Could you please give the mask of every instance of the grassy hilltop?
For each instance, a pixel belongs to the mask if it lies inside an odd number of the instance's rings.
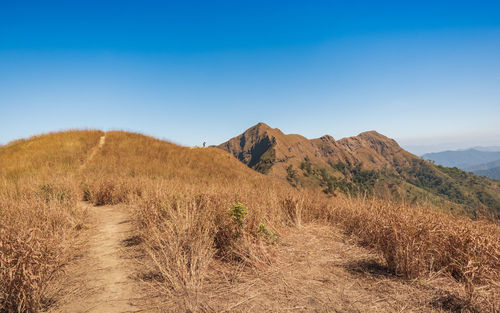
[[[300,238],[293,240],[293,234],[307,231],[308,236],[316,236],[326,230],[350,239],[356,245],[374,253],[393,284],[439,277],[449,279],[457,284],[456,296],[463,311],[493,311],[498,309],[498,282],[500,278],[500,228],[497,221],[452,214],[419,205],[335,192],[336,196],[321,189],[297,189],[288,179],[287,167],[275,171],[278,175],[264,175],[248,167],[231,154],[217,148],[188,148],[135,133],[90,131],[69,131],[48,134],[14,142],[0,148],[0,311],[37,311],[50,305],[46,290],[61,277],[63,265],[69,262],[75,238],[84,231],[88,216],[86,211],[79,209],[78,203],[86,201],[95,205],[125,205],[132,210],[136,228],[145,252],[143,263],[151,264],[154,274],[154,292],[171,311],[207,312],[229,310],[241,311],[282,309],[293,300],[286,295],[294,290],[275,290],[272,297],[265,294],[275,286],[260,279],[260,286],[242,285],[243,277],[260,275],[284,262],[280,255],[293,247],[298,250]],[[300,167],[302,159],[290,164],[301,176],[296,182],[318,179],[321,185],[322,166],[333,168],[328,162],[315,163],[311,154],[312,165]],[[260,157],[254,162],[251,156],[243,156],[259,169],[267,168],[265,160],[281,158],[279,149],[267,158],[265,146],[280,145],[280,143],[264,143]],[[412,166],[411,156],[402,151],[390,156],[376,157],[372,164],[382,164],[388,157]],[[445,302],[424,299],[421,305],[429,311],[440,310]],[[322,297],[326,287],[311,284],[310,297]],[[300,287],[298,277],[280,278],[284,285]],[[432,292],[418,285],[423,294],[430,297]],[[253,288],[260,288],[254,296],[245,293]],[[300,305],[314,306],[304,298]],[[451,177],[458,174],[436,169]],[[300,264],[300,253],[291,262]],[[329,270],[325,267],[319,275],[326,275]],[[332,170],[330,176],[342,179]],[[358,143],[354,141],[345,144],[349,147]],[[330,301],[325,294],[322,301]],[[374,311],[387,309],[372,307]],[[303,298],[292,297],[296,302]]]

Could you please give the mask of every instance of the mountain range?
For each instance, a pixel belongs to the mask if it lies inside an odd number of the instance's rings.
[[[500,151],[495,151],[495,148],[486,149],[479,147],[470,149],[453,151],[445,151],[441,152],[424,154],[422,157],[423,159],[430,160],[437,164],[449,167],[456,167],[465,171],[471,172],[477,175],[489,177],[495,179],[500,179]]]
[[[277,128],[273,128],[263,123],[259,123],[241,134],[217,146],[230,153],[251,168],[266,175],[287,181],[296,188],[322,188],[325,193],[334,195],[340,192],[356,196],[367,194],[374,194],[381,197],[413,202],[429,202],[445,210],[460,210],[474,215],[479,211],[487,211],[496,215],[500,214],[500,184],[490,179],[477,176],[455,168],[451,168],[434,164],[404,150],[396,141],[374,131],[364,132],[356,136],[335,140],[330,134],[312,140],[296,134],[285,134]],[[493,154],[496,152],[483,152]],[[481,158],[486,161],[490,159]]]

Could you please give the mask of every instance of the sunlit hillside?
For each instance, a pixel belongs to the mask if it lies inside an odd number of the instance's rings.
[[[257,171],[282,180],[297,188],[308,187],[319,189],[330,195],[341,193],[357,196],[365,194],[395,201],[404,201],[427,206],[433,206],[438,210],[474,216],[485,215],[500,217],[500,182],[468,173],[456,168],[449,168],[437,165],[419,158],[400,147],[396,141],[374,131],[365,132],[353,137],[336,140],[328,135],[311,140],[296,134],[285,134],[276,128],[272,128],[263,123],[259,123],[241,134],[218,146],[232,154],[241,161]]]
[[[412,311],[437,312],[454,309],[469,312],[494,312],[499,309],[500,252],[500,227],[497,221],[456,216],[420,206],[363,197],[333,196],[318,190],[296,189],[287,182],[256,172],[225,151],[217,148],[190,148],[134,133],[89,131],[70,131],[39,136],[9,144],[0,149],[0,311],[37,311],[59,307],[59,298],[50,288],[71,275],[72,256],[78,241],[83,241],[92,225],[92,211],[84,208],[90,204],[102,208],[119,208],[129,211],[136,235],[134,241],[141,253],[135,255],[139,265],[135,278],[145,289],[148,296],[141,299],[147,311],[196,312],[251,311],[284,311],[294,307],[304,310],[324,310],[389,312],[410,307]]]
[[[0,309],[6,312],[21,311],[35,311],[43,306],[47,285],[61,269],[71,253],[69,248],[73,237],[85,220],[85,214],[75,208],[82,195],[79,185],[79,169],[98,142],[103,133],[99,131],[70,131],[72,132],[54,133],[17,141],[0,148]]]

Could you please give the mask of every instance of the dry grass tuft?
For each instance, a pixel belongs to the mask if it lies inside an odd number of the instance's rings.
[[[449,275],[463,284],[466,295],[466,301],[471,302],[476,298],[475,289],[482,289],[483,294],[488,293],[492,302],[495,298],[495,294],[499,291],[497,283],[500,279],[500,229],[497,222],[486,220],[478,220],[474,221],[465,217],[456,217],[417,206],[406,206],[375,199],[342,199],[336,204],[331,216],[332,221],[343,228],[348,234],[355,235],[362,244],[379,251],[385,260],[390,271],[407,279],[413,279],[433,275]]]

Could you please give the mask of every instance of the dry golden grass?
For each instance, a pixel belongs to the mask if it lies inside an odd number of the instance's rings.
[[[279,236],[304,225],[319,225],[339,228],[378,254],[392,274],[411,280],[440,276],[451,277],[462,285],[466,310],[492,312],[499,309],[498,301],[500,264],[500,228],[497,222],[456,217],[418,206],[408,206],[375,199],[353,199],[341,196],[330,198],[320,192],[293,189],[288,184],[254,172],[225,152],[215,148],[191,149],[137,134],[121,132],[107,132],[105,146],[79,171],[91,149],[96,146],[102,133],[90,132],[80,135],[88,139],[79,140],[77,135],[54,134],[56,143],[42,136],[34,139],[46,143],[33,145],[33,160],[21,145],[12,153],[10,145],[0,149],[0,154],[9,151],[10,162],[0,161],[3,191],[0,196],[2,233],[9,245],[2,245],[1,250],[12,264],[32,264],[14,253],[14,244],[22,238],[38,237],[40,244],[27,243],[20,250],[34,249],[33,258],[38,258],[35,277],[49,277],[60,264],[62,249],[58,243],[79,220],[79,213],[71,211],[79,197],[97,205],[126,203],[135,208],[136,224],[155,270],[147,276],[154,281],[150,284],[162,295],[162,303],[172,311],[216,311],[215,298],[206,295],[207,290],[213,290],[214,275],[246,270],[263,273],[275,262],[277,250],[281,243]],[[43,290],[23,287],[29,300],[12,298],[13,289],[2,281],[0,299],[5,309],[35,310],[41,306]],[[238,201],[248,209],[248,213],[238,220],[230,209]],[[32,285],[29,273],[15,279],[21,285]],[[6,278],[15,272],[2,270]],[[40,235],[28,231],[33,228],[40,230]],[[52,146],[50,153],[38,151]],[[77,143],[67,144],[58,141],[71,141]],[[36,278],[46,282],[49,278]],[[66,148],[56,151],[61,146]]]
[[[500,228],[497,222],[486,220],[474,220],[464,217],[456,217],[417,206],[394,205],[385,201],[374,199],[342,199],[340,203],[336,203],[331,216],[332,220],[343,228],[348,234],[352,234],[359,238],[360,242],[380,252],[391,271],[408,279],[414,279],[431,275],[449,275],[464,285],[467,301],[472,302],[477,295],[474,291],[479,288],[489,297],[486,301],[489,308],[498,307],[498,298],[500,275]]]
[[[107,134],[106,145],[101,153],[88,168],[86,187],[89,198],[97,204],[127,202],[136,205],[138,225],[162,279],[161,289],[178,308],[193,311],[204,310],[197,298],[215,259],[257,268],[273,262],[268,250],[272,248],[270,233],[259,231],[261,223],[276,235],[286,228],[312,222],[337,225],[347,233],[359,239],[360,243],[378,251],[394,274],[409,279],[441,275],[449,275],[463,284],[469,303],[477,300],[477,288],[481,291],[483,309],[496,308],[500,265],[500,229],[497,223],[485,220],[473,221],[464,217],[456,217],[417,206],[409,206],[376,199],[354,199],[343,197],[328,198],[321,193],[306,190],[298,191],[283,183],[251,171],[233,158],[216,149],[190,149],[135,134],[114,132]],[[241,230],[228,211],[235,202],[241,202],[249,209]]]
[[[75,205],[81,196],[78,183],[76,170],[86,156],[91,147],[95,146],[101,132],[95,131],[72,131],[41,136],[15,142],[0,149],[0,311],[15,312],[36,311],[45,304],[44,292],[49,283],[68,256],[68,244],[72,232],[82,221],[84,213],[75,210]]]

